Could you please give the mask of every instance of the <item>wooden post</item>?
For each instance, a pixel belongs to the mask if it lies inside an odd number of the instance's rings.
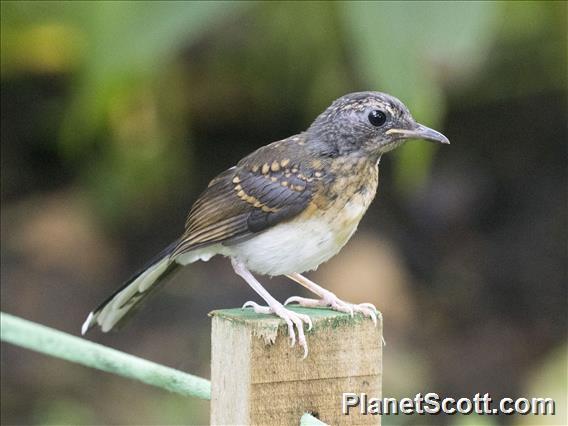
[[[380,316],[377,328],[370,319],[357,314],[353,318],[348,315],[325,309],[311,309],[292,307],[295,311],[311,315],[314,327],[307,335],[309,353],[306,359],[302,359],[303,349],[297,345],[291,349],[286,324],[277,317],[257,314],[250,309],[231,309],[212,312],[212,377],[211,425],[289,425],[298,424],[302,415],[307,411],[327,424],[380,424],[379,415],[361,415],[359,407],[351,409],[349,415],[342,414],[343,393],[366,393],[369,398],[380,398],[382,377],[382,320]]]

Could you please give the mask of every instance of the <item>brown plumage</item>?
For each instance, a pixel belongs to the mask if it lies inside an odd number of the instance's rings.
[[[304,306],[326,306],[345,312],[360,312],[376,321],[376,309],[370,304],[350,304],[299,274],[316,268],[339,252],[353,234],[375,195],[378,183],[378,164],[381,156],[412,138],[420,138],[442,143],[450,143],[443,135],[415,122],[407,108],[397,98],[378,92],[361,92],[347,95],[337,100],[319,116],[305,132],[260,148],[214,178],[192,207],[182,236],[89,315],[82,328],[83,333],[97,323],[103,331],[108,331],[122,322],[179,266],[220,254],[230,258],[234,269],[267,303],[266,308],[250,301],[245,304],[260,313],[274,313],[286,321],[293,344],[297,334],[299,342],[307,355],[307,346],[302,323],[311,324],[309,317],[290,311],[272,297],[249,271],[267,275],[286,275],[318,295],[320,299],[292,297],[285,303],[296,302]]]
[[[330,173],[325,176],[322,170],[331,163],[331,157],[326,161],[319,160],[319,168],[315,169],[310,161],[312,156],[305,144],[305,133],[266,145],[244,158],[234,167],[225,171],[212,180],[193,206],[186,221],[186,230],[171,256],[175,257],[204,245],[245,239],[281,222],[292,218],[304,210],[325,181],[329,181]]]

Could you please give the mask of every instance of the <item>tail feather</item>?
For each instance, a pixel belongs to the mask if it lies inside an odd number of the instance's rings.
[[[153,261],[150,266],[136,274],[98,307],[90,313],[80,329],[83,335],[95,325],[99,325],[102,331],[106,332],[122,324],[128,317],[139,309],[145,300],[166,282],[165,278],[177,269],[180,265],[170,258],[170,253],[176,245],[176,242],[168,247],[158,255],[158,259]]]

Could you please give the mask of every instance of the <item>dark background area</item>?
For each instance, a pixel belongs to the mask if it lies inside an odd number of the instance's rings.
[[[302,131],[334,99],[350,91],[379,90],[393,94],[407,104],[418,121],[442,131],[453,144],[439,148],[421,141],[410,142],[381,161],[379,193],[352,240],[339,255],[308,276],[348,301],[375,303],[385,316],[384,397],[412,397],[419,391],[459,397],[488,393],[493,397],[553,397],[557,403],[556,417],[387,417],[382,424],[529,425],[566,423],[567,377],[567,131],[566,2],[281,3],[169,2],[1,2],[1,310],[77,335],[86,314],[133,272],[181,233],[188,209],[208,181],[257,147]],[[208,422],[208,403],[180,397],[144,385],[2,344],[1,424],[199,424]],[[222,257],[187,267],[119,333],[91,333],[88,339],[201,376],[209,378],[210,337],[209,310],[239,306],[255,296]],[[259,278],[279,301],[303,291],[285,279]]]

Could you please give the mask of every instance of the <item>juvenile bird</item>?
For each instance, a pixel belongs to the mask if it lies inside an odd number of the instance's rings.
[[[244,279],[268,305],[263,306],[249,300],[243,307],[251,307],[257,313],[274,314],[286,321],[292,347],[298,339],[306,357],[308,349],[303,327],[304,322],[311,328],[309,316],[290,311],[284,305],[294,302],[306,307],[325,306],[341,312],[360,312],[376,322],[376,308],[370,303],[353,304],[342,301],[334,294],[300,274],[313,270],[339,252],[353,234],[376,193],[378,182],[378,166],[382,155],[396,148],[409,139],[422,139],[444,144],[450,143],[444,135],[416,122],[405,105],[395,97],[379,92],[358,92],[345,95],[332,103],[304,132],[261,147],[213,179],[194,204],[186,221],[184,234],[157,257],[147,268],[136,274],[89,315],[82,327],[83,334],[97,323],[105,333],[123,320],[176,269],[199,260],[206,261],[219,254],[230,258],[234,271]],[[285,275],[317,295],[317,299],[291,297],[283,305],[270,295],[251,272],[272,276]]]

